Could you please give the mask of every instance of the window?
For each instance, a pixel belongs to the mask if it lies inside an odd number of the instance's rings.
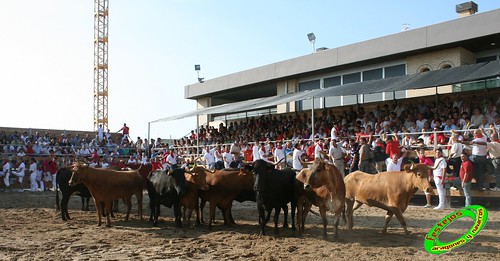
[[[343,75],[343,84],[345,84],[359,82],[361,81],[361,73],[359,72],[355,73],[354,73]]]
[[[320,89],[320,80],[312,80],[314,81],[303,82],[299,83],[299,92],[305,91],[308,90]],[[310,110],[311,108],[311,99],[307,99],[309,100],[297,101],[299,111],[304,110]],[[314,108],[320,108],[321,103],[320,102],[321,98],[315,98],[314,101]]]
[[[495,55],[491,56],[490,56],[478,58],[476,59],[476,63],[488,62],[497,60],[497,56]]]
[[[378,68],[380,69],[369,70],[367,71],[363,71],[363,81],[366,81],[378,79],[382,79],[383,73],[382,68]]]
[[[386,67],[384,68],[385,74],[385,78],[389,78],[393,77],[406,75],[406,66],[405,64],[401,64],[399,65],[392,66]]]
[[[341,85],[341,76],[334,76],[336,77],[325,78],[324,81],[324,88],[328,88],[329,87]]]

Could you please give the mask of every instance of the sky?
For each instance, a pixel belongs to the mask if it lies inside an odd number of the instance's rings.
[[[148,125],[151,138],[180,138],[196,128],[196,118],[148,124],[152,121],[196,109],[196,101],[184,99],[184,86],[198,82],[194,64],[201,64],[200,76],[206,80],[280,61],[311,54],[312,48],[306,34],[313,32],[316,37],[315,47],[335,48],[400,32],[406,23],[413,29],[459,18],[454,5],[467,1],[435,0],[408,1],[370,0],[346,1],[328,0],[137,0],[109,0],[108,118],[110,131],[115,133],[127,122],[132,139],[148,137]],[[0,89],[0,127],[93,131],[93,108],[94,0],[0,0]],[[476,0],[480,13],[500,8],[500,1]]]

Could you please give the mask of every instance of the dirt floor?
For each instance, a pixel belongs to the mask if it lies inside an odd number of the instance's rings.
[[[322,227],[319,217],[310,212],[306,224],[306,230],[303,237],[296,237],[292,229],[280,229],[281,235],[274,238],[272,226],[268,223],[267,236],[259,236],[258,218],[254,202],[235,203],[232,213],[238,225],[227,227],[222,224],[220,213],[217,217],[217,223],[210,231],[206,225],[180,229],[174,227],[172,210],[162,207],[159,227],[152,227],[148,221],[149,215],[148,199],[146,194],[144,201],[145,216],[141,222],[138,218],[135,204],[130,221],[124,222],[124,205],[121,205],[111,228],[97,227],[97,219],[95,209],[91,202],[91,212],[80,211],[80,197],[72,196],[69,209],[72,220],[63,222],[55,208],[55,192],[0,192],[0,260],[201,260],[429,260],[437,258],[441,260],[500,260],[500,209],[489,209],[489,219],[484,229],[469,243],[451,252],[437,257],[426,252],[423,247],[424,238],[433,224],[453,210],[436,211],[413,205],[408,208],[405,215],[411,235],[405,236],[396,219],[391,220],[388,234],[383,236],[380,232],[383,225],[385,212],[379,209],[363,206],[355,212],[354,230],[349,233],[342,224],[339,241],[333,241],[332,226],[328,228],[329,237],[326,241],[321,237]],[[457,238],[472,226],[472,220],[464,218],[453,223],[440,236],[440,241],[450,241]]]

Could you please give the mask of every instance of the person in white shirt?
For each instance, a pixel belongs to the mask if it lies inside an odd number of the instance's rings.
[[[233,160],[232,154],[230,152],[230,148],[228,147],[227,146],[222,154],[222,158],[224,162],[224,166],[226,169],[229,168]]]
[[[252,153],[253,161],[255,161],[259,159],[260,159],[259,149],[260,147],[258,141],[256,140],[252,148]]]
[[[31,191],[36,191],[38,190],[37,175],[38,177],[37,163],[35,159],[34,158],[30,158],[30,162],[29,169],[30,179]]]
[[[452,145],[448,153],[448,159],[447,157],[448,162],[447,171],[449,173],[453,173],[454,176],[457,177],[459,176],[459,172],[461,164],[462,163],[461,156],[463,148],[463,144],[459,141],[459,133],[457,132],[452,131],[452,138],[449,140]],[[453,170],[451,170],[450,166],[453,166]]]
[[[203,156],[203,160],[204,160],[206,165],[207,165],[209,169],[214,169],[215,167],[215,157],[213,153],[213,150],[211,150],[207,148],[205,154]]]
[[[486,158],[487,152],[487,139],[480,129],[474,129],[474,139],[468,143],[472,146],[472,154],[468,159],[472,162],[473,168],[473,176],[477,181],[475,184],[477,189],[485,190],[483,182],[483,175],[486,171],[486,164],[488,163]]]
[[[445,177],[447,164],[445,159],[442,154],[442,150],[438,149],[435,154],[436,159],[432,168],[433,170],[433,176],[434,180],[438,193],[439,198],[439,202],[438,206],[433,209],[437,210],[442,210],[444,209],[445,199],[445,195],[444,184],[443,180]]]
[[[174,149],[170,149],[170,152],[166,159],[166,162],[170,169],[174,169],[178,168],[177,161],[177,157],[175,153],[174,154]],[[215,157],[214,159],[214,164],[215,162]],[[213,151],[212,154],[213,156]]]
[[[396,153],[392,154],[392,157],[385,159],[386,166],[386,170],[387,172],[392,171],[401,171],[401,166],[403,158],[404,157],[398,157],[400,156]]]
[[[25,175],[25,169],[26,171],[25,163],[21,160],[23,159],[18,159],[18,164],[19,164],[16,171],[12,171],[12,174],[18,177],[18,180],[21,190],[23,190],[23,179]]]
[[[314,158],[328,158],[328,154],[324,151],[324,140],[325,139],[321,138],[316,142],[314,149]]]
[[[343,178],[345,177],[345,170],[344,153],[340,146],[339,147],[335,139],[332,139],[330,143],[329,152],[328,154],[331,160],[333,160],[333,164],[337,167]]]
[[[1,173],[4,178],[5,189],[4,190],[10,189],[10,182],[11,166],[10,161],[6,159],[5,161],[4,159],[4,164],[3,166],[2,173]]]
[[[273,154],[277,169],[284,169],[286,165],[285,158],[285,150],[282,145],[282,142],[280,141],[277,142],[277,146],[274,150]]]
[[[131,155],[128,160],[127,163],[128,164],[136,164],[137,162],[137,160],[133,157],[135,156]]]
[[[300,143],[296,143],[295,146],[293,153],[292,160],[292,165],[293,169],[297,170],[301,170],[303,167],[303,163],[302,159],[303,151],[299,148],[301,147]]]

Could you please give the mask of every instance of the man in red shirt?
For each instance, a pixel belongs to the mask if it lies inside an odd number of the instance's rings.
[[[464,194],[465,198],[465,206],[470,206],[471,204],[471,192],[470,194],[471,187],[471,183],[473,176],[473,169],[471,161],[469,161],[467,154],[463,153],[462,152],[461,157],[462,163],[460,169],[460,174],[461,186],[463,189]]]
[[[127,139],[128,142],[129,134],[129,128],[126,124],[125,122],[123,125],[123,126],[118,132],[122,131],[122,140],[120,145],[123,145],[124,140]]]
[[[397,135],[387,135],[385,138],[386,142],[386,153],[391,159],[393,155],[393,154],[397,154],[400,158],[401,156],[401,152],[398,137]]]

